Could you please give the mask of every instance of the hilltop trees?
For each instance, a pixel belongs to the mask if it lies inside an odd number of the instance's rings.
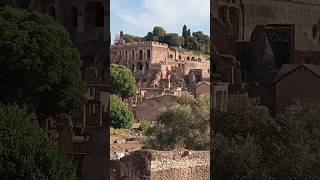
[[[0,102],[5,104],[9,103],[26,104],[29,109],[35,112],[41,119],[61,113],[69,113],[79,110],[82,105],[83,100],[84,88],[81,78],[80,69],[80,59],[79,52],[73,46],[67,31],[50,17],[33,12],[33,13],[20,9],[4,8],[0,8],[0,80],[1,84],[0,89]]]
[[[185,24],[182,31],[182,36],[177,35],[179,34],[173,33],[167,33],[165,29],[163,27],[157,26],[154,27],[152,32],[148,32],[146,36],[142,37],[135,36],[126,34],[124,38],[126,42],[130,43],[131,42],[152,41],[160,42],[161,43],[165,43],[172,47],[181,48],[183,48],[187,50],[208,54],[210,53],[210,37],[207,35],[203,34],[203,32],[199,31],[193,33],[192,34],[190,28],[189,30]]]
[[[71,164],[67,159],[65,155],[59,152],[54,148],[50,146],[44,134],[40,128],[34,114],[27,113],[25,109],[21,109],[16,105],[10,105],[8,106],[0,105],[0,173],[1,180],[24,179],[41,179],[64,180],[70,180],[75,179],[74,174],[74,170]]]

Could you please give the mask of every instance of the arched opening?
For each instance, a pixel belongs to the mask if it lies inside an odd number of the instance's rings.
[[[272,43],[273,48],[272,49],[274,53],[275,57],[275,62],[278,68],[279,68],[284,64],[289,64],[290,62],[290,45],[291,43],[289,34],[286,32],[280,32],[282,31],[275,33],[272,38]]]
[[[171,53],[170,58],[173,59],[173,55]]]
[[[139,60],[142,60],[143,58],[143,51],[141,50],[139,50]]]
[[[56,19],[56,12],[55,7],[51,6],[50,8],[49,6],[48,14],[55,19]]]
[[[132,60],[135,60],[135,53],[133,49],[132,52]]]
[[[74,6],[70,8],[70,16],[71,26],[74,27],[78,27],[78,11],[77,7]]]
[[[151,57],[151,51],[149,50],[147,50],[147,58],[150,59]]]
[[[195,59],[196,58],[192,57],[191,60],[194,61]]]
[[[183,59],[182,58],[180,54],[179,56],[179,60]]]
[[[88,2],[85,6],[84,10],[85,20],[85,25],[88,27],[103,27],[104,25],[104,8],[102,3],[98,2]]]
[[[142,71],[143,69],[143,64],[140,62],[138,62],[137,65],[139,71]]]
[[[187,57],[188,62],[190,59],[190,57]]]

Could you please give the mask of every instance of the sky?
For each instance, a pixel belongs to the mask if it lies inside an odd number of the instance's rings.
[[[145,36],[148,32],[152,31],[154,26],[161,26],[169,33],[176,33],[181,36],[183,25],[188,25],[186,26],[192,30],[190,32],[201,31],[205,34],[210,35],[210,0],[111,0],[110,3],[111,24],[110,29],[111,27],[112,43],[117,33],[118,35],[121,30],[126,34],[130,34],[138,36]]]

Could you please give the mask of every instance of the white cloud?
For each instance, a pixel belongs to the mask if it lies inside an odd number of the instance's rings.
[[[189,25],[193,25],[195,27],[205,27],[209,28],[210,20],[210,0],[139,0],[139,7],[129,7],[124,4],[129,0],[111,0],[111,11],[129,26],[138,30],[145,31],[151,30],[156,25],[162,26],[166,29],[181,29],[183,24]],[[193,30],[199,30],[198,28]]]

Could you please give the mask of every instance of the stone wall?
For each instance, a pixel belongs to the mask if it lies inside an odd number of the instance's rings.
[[[184,150],[166,151],[144,150],[140,150],[132,153],[122,158],[119,162],[119,171],[120,171],[118,179],[125,180],[210,180],[210,158],[209,151],[190,151]]]
[[[160,109],[164,107],[169,106],[175,103],[177,99],[177,97],[172,95],[165,95],[156,97],[146,99],[139,103],[137,107],[134,108],[135,115],[135,119],[140,120],[138,121],[145,120],[152,121],[156,120],[156,116]]]

